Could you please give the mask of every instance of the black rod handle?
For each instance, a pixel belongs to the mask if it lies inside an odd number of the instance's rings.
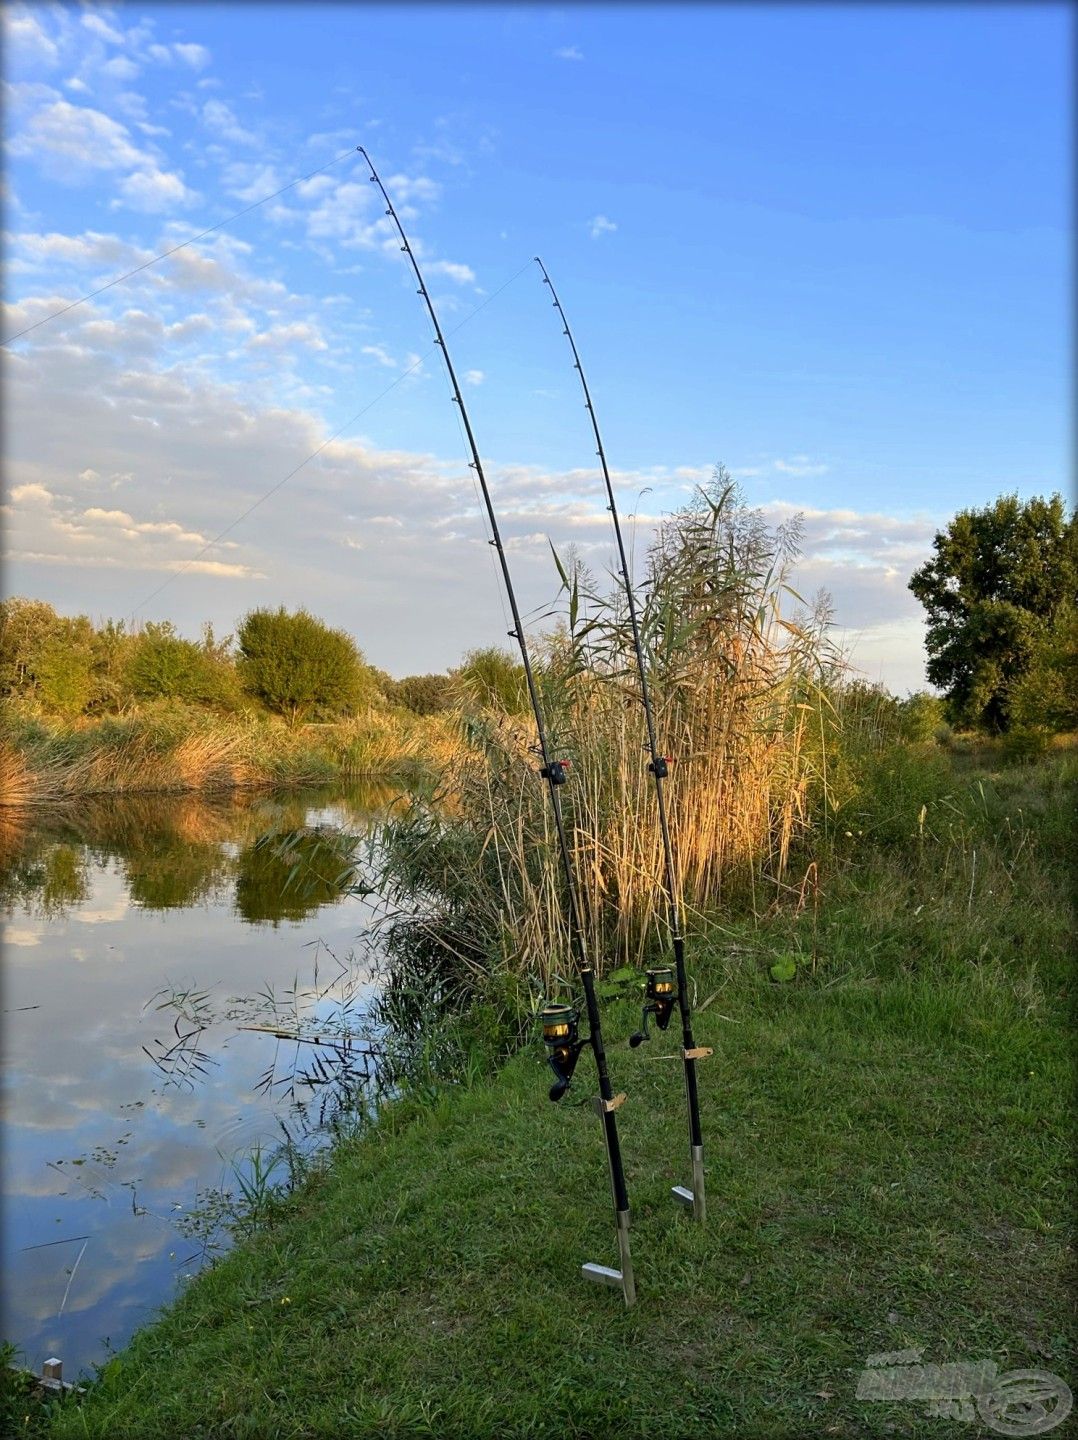
[[[614,1097],[608,1071],[602,1037],[601,1022],[594,986],[594,972],[589,965],[581,972],[586,1001],[591,1045],[597,1068],[604,1129],[610,1167],[614,1206],[617,1212],[629,1211],[629,1203],[615,1110],[606,1107]]]

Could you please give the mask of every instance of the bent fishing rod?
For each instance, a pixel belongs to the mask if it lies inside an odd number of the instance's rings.
[[[542,710],[517,599],[493,503],[467,409],[437,315],[414,252],[384,184],[364,147],[356,146],[371,170],[370,180],[381,192],[388,216],[393,221],[435,331],[435,344],[440,348],[452,390],[452,401],[458,406],[472,459],[469,463],[477,477],[491,531],[490,545],[495,549],[511,611],[513,628],[508,633],[518,644],[537,732],[541,777],[547,782],[568,898],[568,926],[571,946],[577,957],[585,998],[589,1035],[579,1037],[575,1006],[549,1003],[543,1010],[543,1031],[550,1064],[557,1078],[549,1093],[551,1100],[559,1100],[568,1088],[580,1051],[587,1046],[592,1050],[598,1074],[599,1094],[592,1103],[602,1122],[616,1223],[621,1270],[590,1263],[581,1266],[584,1277],[621,1290],[627,1307],[634,1304],[636,1296],[629,1240],[630,1211],[616,1116],[625,1094],[615,1095],[610,1082],[595,991],[595,976],[587,952],[578,893],[559,792],[568,779],[569,761],[551,758]]]
[[[649,969],[641,1030],[629,1039],[633,1049],[649,1038],[648,1019],[653,1015],[660,1030],[666,1030],[675,1000],[680,1013],[693,1187],[676,1186],[671,1190],[675,1198],[693,1211],[694,1218],[701,1223],[707,1218],[702,1134],[696,1070],[696,1061],[713,1053],[709,1048],[696,1046],[693,1035],[691,1007],[685,966],[682,909],[664,790],[673,758],[659,753],[655,717],[649,687],[642,638],[622,531],[606,455],[584,370],[565,312],[542,260],[537,255],[536,260],[560,318],[581,385],[596,444],[612,518],[638,670],[650,755],[648,769],[653,776],[664,860],[664,882],[676,980],[667,967]]]

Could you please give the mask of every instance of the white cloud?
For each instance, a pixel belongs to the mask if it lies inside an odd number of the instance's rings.
[[[61,261],[81,266],[119,265],[137,263],[139,258],[149,258],[149,252],[140,252],[117,237],[88,230],[78,237],[51,231],[46,234],[31,232],[16,233],[7,237],[8,245],[33,262],[43,261],[52,264]]]
[[[597,239],[604,234],[615,232],[618,228],[616,223],[609,220],[605,215],[599,214],[592,218],[588,223],[591,239]]]
[[[179,174],[150,169],[136,172],[123,179],[118,189],[124,201],[134,209],[150,213],[158,213],[179,205],[189,205],[199,197],[185,185]]]
[[[261,348],[283,350],[295,344],[301,345],[312,351],[325,351],[328,347],[317,326],[307,321],[296,321],[290,323],[276,325],[269,330],[252,337],[247,343],[249,349]]]
[[[281,189],[283,182],[279,173],[274,166],[262,163],[237,162],[226,166],[223,175],[223,180],[230,193],[246,202],[252,202],[265,195],[272,194]]]
[[[361,347],[361,353],[377,360],[379,364],[387,368],[397,369],[397,361],[380,345],[366,345]]]
[[[425,264],[424,268],[427,274],[444,275],[458,284],[474,284],[476,278],[472,269],[467,265],[444,260],[435,260]]]
[[[255,145],[259,143],[255,135],[241,126],[233,111],[223,101],[212,99],[205,102],[202,108],[202,118],[207,127],[224,139],[236,144]]]
[[[57,64],[59,59],[59,49],[28,8],[21,6],[7,9],[3,12],[3,29],[5,45],[10,59],[32,63],[36,62],[51,67]]]
[[[126,126],[98,109],[70,104],[67,100],[55,100],[39,109],[10,143],[12,155],[38,159],[48,174],[66,184],[86,184],[100,171],[129,172],[119,185],[121,199],[139,210],[155,212],[196,199],[179,174],[160,170],[155,153],[135,145]]]
[[[424,176],[409,177],[403,174],[394,174],[385,181],[386,187],[398,209],[415,201],[429,203],[438,199],[442,188],[435,182]]]
[[[44,486],[38,483],[27,483],[22,485],[14,487],[10,493],[10,498],[13,503],[19,505],[51,505],[54,498],[51,492]]]
[[[276,388],[287,369],[276,358],[301,348],[322,354],[327,341],[313,318],[250,302],[259,327],[235,352],[246,366],[272,358],[256,390],[218,379],[163,349],[164,335],[191,324],[191,335],[213,331],[227,348],[226,319],[241,336],[255,322],[238,307],[235,280],[219,291],[211,289],[196,316],[154,305],[114,313],[89,307],[63,328],[62,342],[8,355],[9,584],[21,592],[46,594],[60,608],[127,614],[162,576],[179,575],[154,607],[187,626],[207,617],[227,629],[253,597],[309,607],[357,635],[375,663],[404,669],[443,668],[475,644],[496,643],[500,607],[470,476],[460,460],[385,448],[345,436],[330,443],[282,490],[257,507],[223,546],[199,550],[326,441],[327,424],[304,404],[268,401],[265,374]],[[919,558],[930,553],[935,519],[886,515],[849,508],[806,508],[785,497],[761,507],[772,526],[803,513],[804,553],[793,578],[802,594],[829,587],[856,660],[892,685],[921,685],[917,606],[905,586]],[[514,554],[514,575],[524,610],[540,614],[556,589],[547,542],[576,541],[599,573],[612,561],[612,533],[596,468],[552,472],[529,464],[490,465],[503,533]],[[641,551],[653,526],[710,472],[687,457],[684,464],[614,474]],[[235,276],[237,249],[224,246],[198,259]],[[356,343],[373,361],[392,369],[393,355],[382,345]],[[364,548],[362,573],[348,570],[349,540]],[[145,276],[146,294],[182,299],[175,280],[162,291]],[[37,296],[19,308],[29,315],[52,300]],[[92,250],[102,239],[89,234],[73,239]],[[393,608],[391,634],[375,621]],[[45,235],[38,243],[58,250],[59,242]],[[272,575],[272,597],[258,580]],[[399,579],[407,555],[408,587]]]
[[[125,39],[124,35],[113,27],[103,18],[99,14],[92,12],[84,12],[81,18],[83,27],[107,42],[114,44],[123,44]]]
[[[574,45],[559,48],[553,52],[555,57],[564,61],[582,61],[584,57],[581,51]]]
[[[65,100],[57,100],[36,112],[21,132],[13,138],[10,148],[13,155],[20,157],[36,157],[43,154],[52,164],[52,172],[56,178],[78,183],[86,181],[94,171],[132,169],[152,163],[151,157],[133,144],[126,127],[101,111],[87,107],[76,106]]]
[[[210,62],[212,57],[208,49],[200,44],[190,43],[175,43],[172,48],[175,55],[185,63],[195,70],[200,70],[206,67]]]
[[[482,384],[485,378],[485,374],[482,370],[476,369],[471,369],[465,372],[464,378],[465,383],[474,386],[478,386]]]
[[[124,82],[134,79],[140,72],[141,67],[127,56],[114,56],[100,66],[101,72],[111,78]]]

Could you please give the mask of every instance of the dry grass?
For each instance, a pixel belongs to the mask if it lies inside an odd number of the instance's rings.
[[[445,723],[397,713],[372,712],[345,724],[291,729],[273,718],[251,715],[223,717],[183,707],[150,707],[132,716],[106,719],[72,728],[47,724],[39,719],[9,718],[7,736],[0,743],[0,805],[12,808],[58,804],[77,796],[108,794],[213,792],[326,783],[338,778],[393,777],[443,759],[452,744]]]

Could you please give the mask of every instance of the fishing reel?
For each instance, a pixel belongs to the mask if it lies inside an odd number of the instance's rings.
[[[642,1030],[631,1035],[629,1041],[630,1048],[636,1048],[649,1038],[649,1017],[653,1015],[660,1031],[665,1031],[669,1024],[673,1008],[678,998],[678,994],[673,971],[669,966],[646,970],[647,981],[642,1018]]]
[[[541,1015],[544,1043],[548,1050],[547,1061],[557,1078],[548,1093],[551,1101],[559,1101],[568,1089],[582,1049],[590,1042],[590,1037],[580,1038],[578,1031],[579,1012],[573,1004],[553,1002],[544,1006]]]

